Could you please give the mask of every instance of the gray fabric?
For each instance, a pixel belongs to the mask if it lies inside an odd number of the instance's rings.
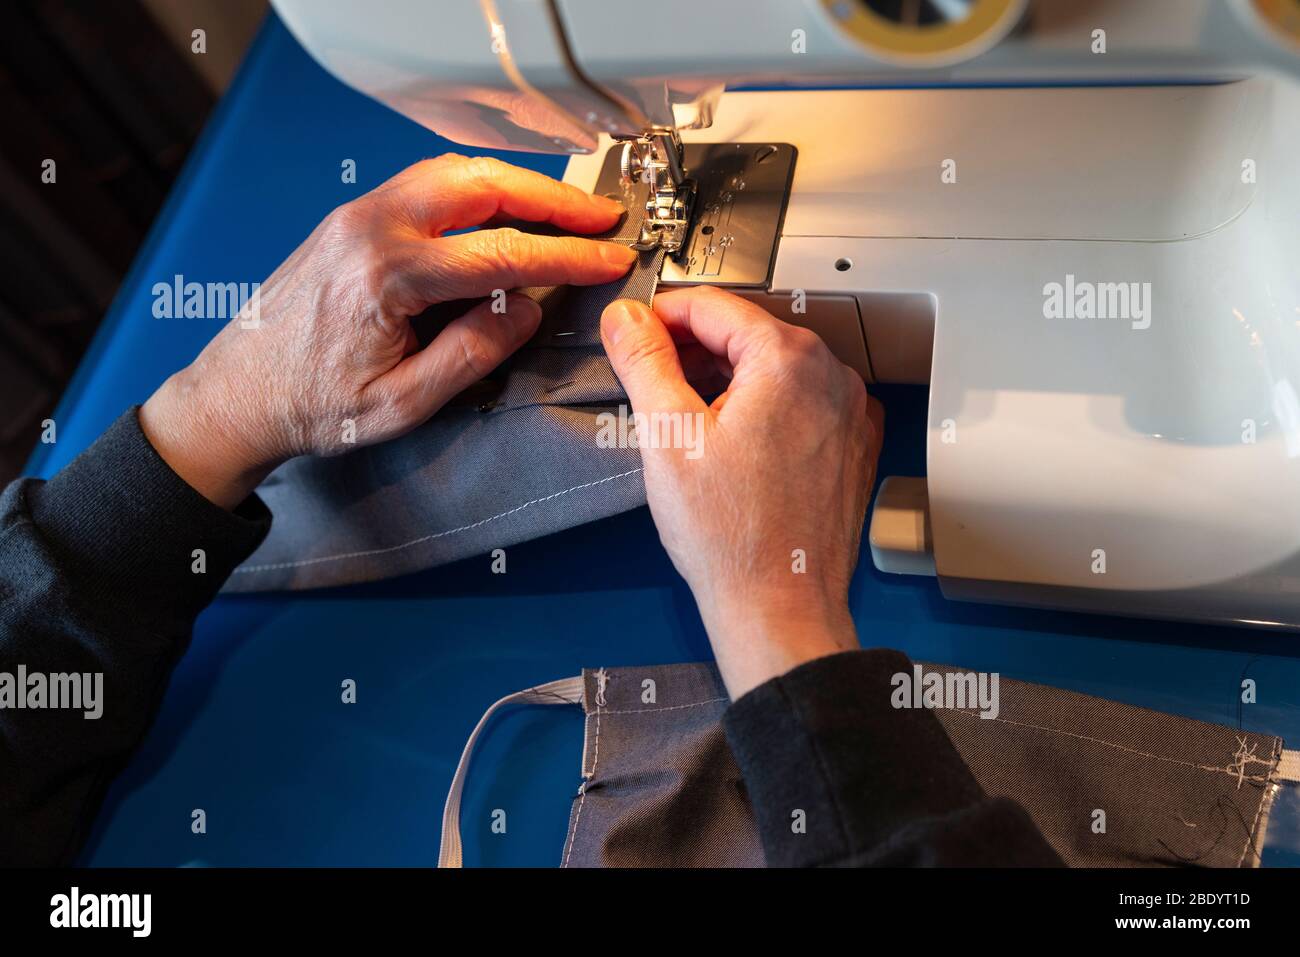
[[[282,466],[257,490],[274,516],[271,532],[260,548],[231,577],[225,590],[235,592],[323,587],[386,578],[481,554],[631,509],[646,503],[640,458],[636,448],[600,448],[596,442],[601,411],[615,412],[627,400],[599,341],[599,320],[604,307],[618,297],[652,301],[663,252],[645,252],[623,280],[601,286],[528,291],[543,305],[544,317],[536,335],[492,377],[496,388],[480,387],[472,404],[454,402],[423,426],[400,439],[334,458],[299,458]],[[629,243],[636,237],[638,217],[630,214],[606,238]],[[458,315],[470,304],[457,304]]]
[[[1000,683],[1001,708],[997,719],[981,719],[972,711],[940,710],[936,712],[951,740],[986,792],[1021,802],[1057,853],[1071,866],[1256,866],[1283,741],[1279,738],[1250,733],[1045,686],[1003,679]],[[1105,812],[1106,833],[1095,834],[1090,826],[1096,809]]]
[[[569,833],[561,863],[562,867],[762,867],[764,861],[741,776],[728,748],[720,719],[729,701],[716,669],[705,665],[607,669],[602,697],[600,671],[584,670],[586,734],[582,767],[584,782],[572,808]]]
[[[997,718],[979,718],[977,709],[936,709],[935,714],[985,792],[1019,801],[1052,846],[1070,866],[1256,866],[1282,751],[1282,740],[1038,685],[1001,679]],[[761,845],[736,764],[727,748],[720,721],[728,701],[711,663],[606,670],[604,704],[598,703],[598,671],[585,671],[587,730],[583,759],[584,784],[575,800],[561,866],[726,866],[762,864]],[[641,702],[643,680],[655,682],[656,702]],[[1094,830],[1098,810],[1105,812],[1105,833]],[[926,672],[958,670],[925,664]]]

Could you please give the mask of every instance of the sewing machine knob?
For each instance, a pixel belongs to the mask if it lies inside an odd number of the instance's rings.
[[[1021,19],[1027,0],[822,0],[822,4],[844,32],[856,40],[876,59],[900,65],[930,67],[950,64],[971,58],[987,50],[1007,35]]]

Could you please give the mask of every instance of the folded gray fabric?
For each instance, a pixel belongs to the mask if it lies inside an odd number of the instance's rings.
[[[240,592],[324,587],[386,578],[481,554],[631,509],[646,503],[639,452],[634,448],[601,448],[597,441],[600,412],[616,412],[627,400],[600,343],[599,320],[605,306],[619,297],[652,301],[663,253],[645,252],[623,279],[603,286],[529,291],[543,305],[543,320],[536,335],[479,390],[474,404],[451,404],[423,426],[400,439],[334,458],[298,458],[277,469],[257,491],[275,518],[266,542],[229,578],[225,591]],[[637,233],[639,217],[628,216],[606,238],[631,244]]]
[[[934,712],[984,792],[1018,801],[1067,865],[1098,867],[1156,866],[1256,867],[1283,756],[1281,739],[1152,711],[1050,687],[1000,678],[995,711],[968,700],[969,707],[938,707]],[[729,702],[715,667],[703,664],[584,670],[586,731],[582,763],[583,784],[573,803],[561,867],[762,866],[763,852],[740,772],[728,747],[720,719]],[[926,673],[964,674],[946,666],[919,665]],[[925,774],[926,754],[916,754],[916,773]]]

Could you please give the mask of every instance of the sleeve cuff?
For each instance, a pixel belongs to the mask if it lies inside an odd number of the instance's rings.
[[[272,516],[262,501],[254,494],[232,512],[211,503],[176,474],[158,454],[141,430],[137,406],[128,410],[92,445],[47,482],[27,482],[28,512],[62,565],[76,569],[87,602],[129,605],[133,612],[158,620],[191,619],[215,597],[233,569],[253,552],[269,531]]]
[[[723,717],[727,738],[745,780],[768,862],[772,866],[810,866],[844,860],[886,841],[896,830],[918,819],[941,815],[982,800],[985,796],[935,716],[925,709],[895,709],[891,703],[894,674],[911,674],[911,661],[899,651],[877,649],[837,654],[806,663],[750,691],[731,705]]]

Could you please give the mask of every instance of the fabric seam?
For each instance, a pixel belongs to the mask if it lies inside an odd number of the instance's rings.
[[[613,714],[652,714],[656,711],[680,711],[689,707],[701,707],[705,705],[715,705],[720,701],[730,701],[727,697],[692,702],[687,705],[669,705],[665,707],[647,707],[616,711],[605,711],[599,705],[585,718],[589,720],[595,717],[595,730],[591,736],[591,771],[585,769],[586,754],[582,771],[582,787],[577,799],[577,810],[573,812],[573,825],[569,830],[567,847],[564,851],[564,861],[560,867],[568,867],[573,855],[573,845],[577,844],[577,828],[582,819],[582,809],[586,804],[586,787],[595,776],[595,770],[601,761],[601,717]]]
[[[687,709],[720,702],[728,701],[728,697],[719,697],[689,704],[656,708],[613,710],[603,710],[597,707],[597,712],[606,716],[612,715],[643,714]]]
[[[597,486],[642,472],[643,466],[629,471],[575,486],[529,501],[503,512],[464,526],[426,535],[394,546],[343,553],[296,561],[241,566],[234,569],[234,574],[244,574],[306,566],[325,562],[372,556],[390,553],[440,538],[471,530],[517,513],[527,508],[573,492]]]
[[[595,728],[593,746],[593,758],[590,774],[584,771],[578,807],[575,813],[567,851],[561,868],[568,868],[576,838],[581,817],[585,802],[587,787],[596,772],[599,756],[600,721],[601,710],[598,704],[595,713]]]
[[[1271,793],[1266,786],[1258,804],[1256,814],[1246,838],[1242,853],[1237,862],[1237,869],[1242,868],[1248,852],[1254,845],[1256,835],[1261,824],[1261,820],[1266,805],[1271,805],[1275,792]],[[1282,754],[1281,739],[1274,737],[1274,759],[1270,774],[1270,784],[1276,785],[1271,779],[1281,761]],[[1255,862],[1258,866],[1259,852],[1256,848]]]
[[[1206,771],[1223,773],[1249,781],[1266,782],[1271,776],[1271,771],[1263,775],[1241,775],[1230,767],[1198,764],[1194,762],[1165,757],[1131,748],[1117,743],[1079,733],[1000,718],[984,718],[977,713],[958,709],[951,709],[956,713],[974,720],[990,720],[1015,726],[1062,735],[1109,746],[1137,756]],[[1276,752],[1278,738],[1273,737],[1273,745]]]

